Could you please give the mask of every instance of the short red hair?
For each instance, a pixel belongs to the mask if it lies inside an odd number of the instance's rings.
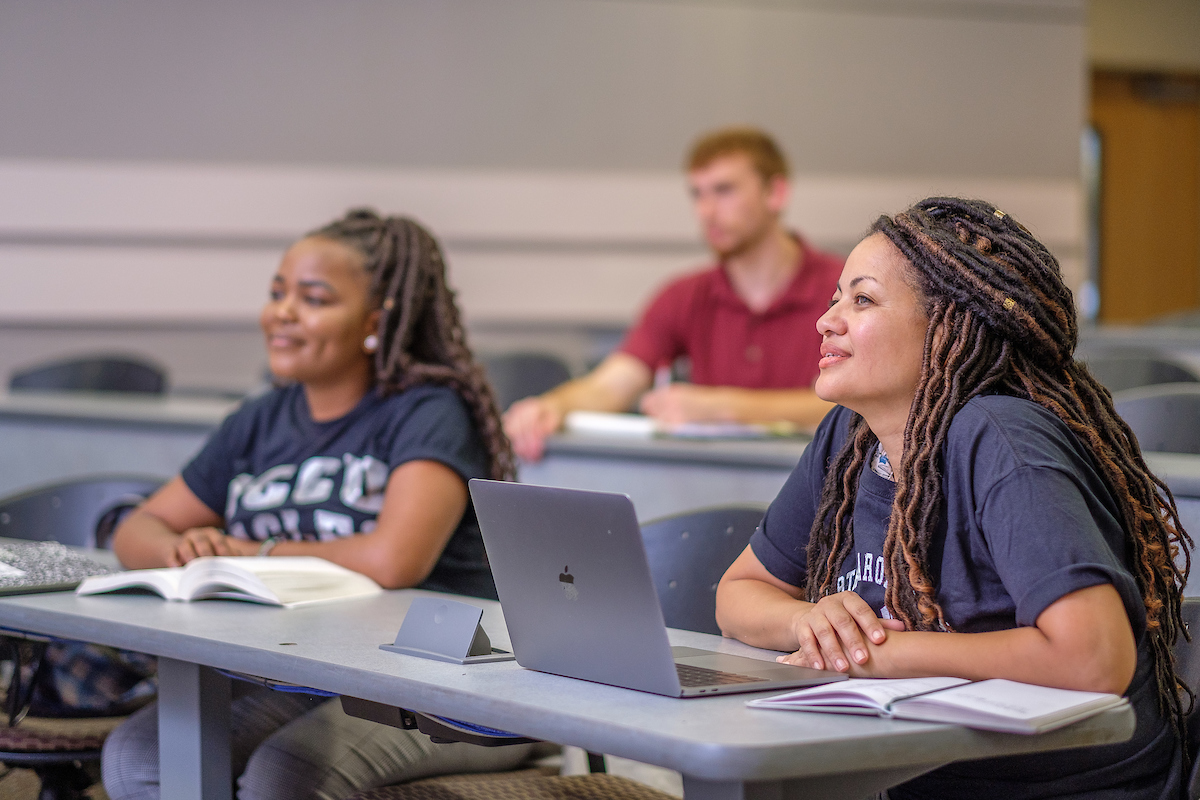
[[[774,140],[762,130],[751,127],[730,127],[717,130],[704,135],[693,143],[686,161],[686,170],[690,172],[707,166],[720,157],[735,154],[744,154],[750,158],[752,165],[766,183],[777,176],[787,178],[789,174],[789,167],[786,158]]]

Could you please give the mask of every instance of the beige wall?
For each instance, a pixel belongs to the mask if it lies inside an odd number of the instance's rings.
[[[372,203],[424,219],[447,240],[468,315],[489,319],[572,319],[625,323],[662,279],[702,259],[678,167],[686,142],[711,125],[757,123],[775,132],[793,159],[798,190],[792,220],[821,245],[846,251],[874,217],[932,192],[984,193],[1052,236],[1056,253],[1074,263],[1079,253],[1078,135],[1085,111],[1083,0],[699,0],[209,0],[108,0],[102,4],[7,3],[0,7],[0,244],[0,319],[247,319],[261,293],[257,288],[285,242],[356,203]]]
[[[1094,67],[1200,73],[1200,2],[1196,0],[1088,0],[1087,57]]]
[[[797,188],[789,219],[820,245],[846,252],[874,217],[933,192],[989,196],[1045,237],[1077,283],[1083,237],[1078,150],[1087,87],[1083,0],[205,0],[107,0],[103,3],[0,3],[0,349],[11,364],[30,360],[15,351],[32,342],[107,342],[72,326],[52,338],[55,324],[109,327],[115,342],[149,341],[175,322],[201,337],[221,323],[249,332],[266,280],[285,242],[356,203],[423,218],[446,242],[453,277],[471,325],[622,326],[663,279],[703,260],[678,167],[688,140],[711,126],[749,122],[773,130],[793,159]],[[196,382],[215,382],[207,362],[191,370]]]

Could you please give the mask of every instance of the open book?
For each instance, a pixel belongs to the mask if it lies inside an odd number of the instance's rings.
[[[955,724],[981,729],[1027,734],[1050,731],[1127,703],[1124,698],[1111,694],[1058,689],[999,679],[972,682],[958,678],[938,677],[909,679],[853,679],[746,702],[750,707],[880,716],[901,719]]]
[[[288,607],[332,600],[368,596],[383,591],[374,581],[361,574],[316,557],[282,556],[278,557],[200,557],[179,568],[133,570],[88,578],[76,590],[77,594],[84,595],[124,591],[146,591],[158,594],[168,600],[187,601],[207,599],[232,599]]]

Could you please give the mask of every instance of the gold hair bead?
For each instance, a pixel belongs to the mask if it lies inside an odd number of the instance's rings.
[[[1010,297],[1005,297],[1002,304],[1004,309],[1010,311],[1016,306],[1016,301]]]
[[[1005,212],[998,209],[995,209],[993,213],[997,219],[1002,219],[1006,216]]]

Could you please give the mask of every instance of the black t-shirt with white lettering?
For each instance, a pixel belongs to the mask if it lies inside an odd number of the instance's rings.
[[[350,413],[334,421],[314,422],[301,386],[292,384],[249,401],[229,416],[182,473],[183,481],[202,502],[224,518],[228,535],[261,542],[269,537],[322,541],[373,531],[391,471],[404,463],[430,459],[449,467],[465,481],[473,477],[489,477],[487,452],[462,398],[451,388],[426,385],[385,397],[371,390]],[[473,507],[469,505],[431,574],[419,588],[494,598],[496,594]]]
[[[1067,593],[1107,582],[1121,595],[1138,644],[1138,666],[1127,694],[1137,713],[1137,729],[1130,742],[1044,754],[954,763],[888,791],[892,800],[915,798],[1023,799],[1057,797],[1177,798],[1181,781],[1181,749],[1170,727],[1158,711],[1144,605],[1131,571],[1118,506],[1082,444],[1058,418],[1034,403],[1018,398],[996,395],[973,398],[953,419],[943,453],[943,507],[930,551],[931,572],[947,622],[958,632],[982,632],[1034,625],[1040,613]],[[771,574],[792,586],[803,587],[807,576],[806,549],[828,466],[845,441],[853,412],[839,406],[827,416],[750,542],[754,553]],[[882,616],[886,616],[883,547],[896,485],[865,465],[862,471],[853,513],[854,548],[843,564],[835,588],[857,592]]]

